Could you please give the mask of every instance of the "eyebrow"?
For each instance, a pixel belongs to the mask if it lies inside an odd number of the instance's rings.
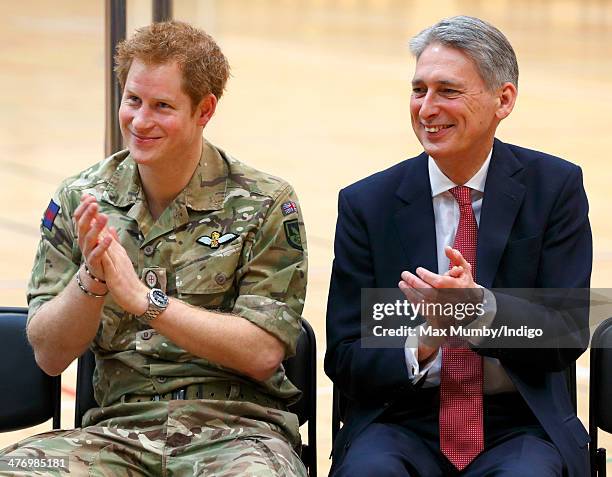
[[[159,102],[170,103],[174,103],[174,101],[172,98],[158,97],[154,97],[153,100]],[[125,94],[132,95],[136,96],[140,98],[141,96],[140,94],[134,91],[127,87],[125,89]]]
[[[440,80],[435,82],[438,85],[444,86],[463,87],[463,84],[455,81],[449,80]],[[416,78],[412,80],[412,85],[414,86],[425,83],[423,79],[417,78]]]

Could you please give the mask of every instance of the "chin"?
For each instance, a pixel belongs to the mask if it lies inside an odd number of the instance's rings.
[[[441,156],[445,155],[446,148],[442,148],[436,145],[433,145],[429,143],[424,143],[423,147],[426,153],[430,156],[436,159]]]
[[[133,159],[137,164],[141,165],[145,165],[150,163],[154,161],[155,156],[152,154],[148,153],[144,153],[140,151],[136,150],[134,151],[130,150],[130,154]]]

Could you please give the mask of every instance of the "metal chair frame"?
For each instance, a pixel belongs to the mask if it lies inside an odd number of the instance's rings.
[[[598,448],[598,430],[601,429],[612,434],[612,414],[609,401],[612,394],[612,375],[611,371],[612,365],[612,318],[608,318],[598,326],[593,334],[591,342],[590,359],[589,406],[589,433],[591,441],[589,446],[591,465],[591,477],[606,477],[606,448]]]

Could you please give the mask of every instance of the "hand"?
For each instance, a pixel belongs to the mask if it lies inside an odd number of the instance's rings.
[[[83,269],[79,270],[79,275],[85,286],[88,290],[95,294],[104,295],[108,292],[108,288],[104,283],[100,283],[100,280],[104,281],[104,272],[101,263],[101,257],[110,244],[110,240],[101,239],[101,235],[105,229],[109,219],[106,215],[98,213],[98,205],[95,198],[88,194],[83,194],[81,198],[81,203],[77,208],[73,214],[77,231],[77,236],[78,244],[85,261],[85,266],[89,271],[88,275]],[[89,274],[97,278],[98,280],[93,279]]]
[[[105,280],[105,275],[101,260],[103,255],[110,245],[111,241],[111,237],[103,234],[108,223],[108,216],[98,212],[99,208],[95,198],[88,194],[83,194],[81,198],[81,203],[74,212],[73,216],[76,224],[78,244],[87,266],[91,273],[97,278],[101,280]]]
[[[451,268],[442,275],[434,273],[421,267],[417,268],[416,275],[406,271],[401,274],[402,279],[398,285],[406,297],[413,303],[436,304],[481,303],[485,292],[474,282],[470,265],[458,250],[446,246],[445,253],[450,261]],[[441,337],[419,337],[418,358],[420,364],[432,359],[445,338]],[[448,316],[432,313],[421,313],[429,326],[438,329],[447,329],[459,322],[453,315]],[[475,318],[474,316],[469,319],[462,318],[461,323],[465,325]],[[452,289],[461,290],[455,293]]]
[[[125,249],[120,243],[115,229],[110,227],[108,236],[104,240],[108,237],[111,241],[106,251],[102,257],[102,265],[104,269],[106,282],[110,292],[114,300],[121,308],[127,312],[137,316],[144,314],[148,307],[148,302],[147,295],[149,288],[143,284],[137,275],[130,259]]]
[[[431,300],[435,300],[441,297],[441,295],[448,299],[455,297],[455,300],[460,297],[462,302],[481,302],[483,295],[482,288],[475,283],[472,274],[472,268],[459,251],[447,246],[444,251],[450,262],[451,268],[442,275],[434,273],[422,267],[417,268],[416,275],[406,271],[402,272],[399,287],[403,291],[410,288],[416,290],[425,298]],[[438,291],[444,289],[456,289],[467,290],[466,292],[456,293],[447,292],[442,294]]]
[[[402,279],[399,283],[398,286],[410,302],[416,305],[421,303],[425,304],[438,302],[438,290],[412,273],[405,271],[401,275]],[[438,350],[445,340],[445,336],[419,336],[418,341],[417,358],[421,366],[424,365],[431,360],[435,358]],[[454,317],[449,317],[442,315],[438,315],[431,313],[420,313],[425,318],[427,325],[435,329],[447,330],[455,322]],[[453,273],[457,273],[456,269]]]
[[[411,281],[420,285],[426,284],[436,289],[453,288],[460,288],[464,289],[471,288],[478,288],[478,285],[474,282],[472,274],[472,268],[459,251],[447,246],[445,249],[445,255],[449,258],[451,266],[449,270],[442,275],[437,274],[421,267],[417,268],[416,273],[420,281],[416,282],[412,279]]]

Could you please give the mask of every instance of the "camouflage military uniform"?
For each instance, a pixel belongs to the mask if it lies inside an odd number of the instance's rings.
[[[82,261],[72,217],[83,192],[93,194],[119,236],[138,273],[149,287],[157,287],[191,305],[239,315],[277,337],[285,345],[287,357],[295,352],[304,300],[306,280],[306,246],[304,229],[293,190],[286,182],[250,168],[205,141],[200,162],[190,182],[155,223],[149,213],[136,165],[126,150],[63,182],[48,209],[28,291],[30,319],[42,304],[58,295],[75,275]],[[281,366],[267,382],[257,382],[212,362],[190,354],[122,310],[108,294],[105,300],[100,327],[92,345],[97,360],[93,391],[100,407],[89,411],[84,418],[84,428],[32,437],[1,452],[36,454],[38,448],[51,455],[70,455],[70,474],[83,475],[89,468],[90,475],[305,475],[303,466],[291,448],[300,448],[297,417],[285,409],[299,397],[299,392],[285,376]],[[169,393],[178,389],[188,390],[188,400],[169,400]],[[150,401],[154,395],[162,396],[161,401]]]

